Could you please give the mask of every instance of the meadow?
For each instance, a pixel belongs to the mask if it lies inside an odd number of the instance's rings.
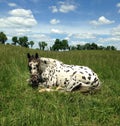
[[[0,126],[120,126],[120,51],[75,51],[63,52],[43,51],[24,48],[7,45],[0,45]],[[38,52],[41,57],[49,57],[57,59],[62,61],[67,64],[82,65],[87,66],[94,70],[98,74],[101,81],[102,85],[101,91],[95,94],[84,95],[79,92],[63,93],[65,92],[49,92],[39,93],[38,89],[34,89],[30,87],[26,81],[29,77],[29,74],[27,66],[27,56],[26,56],[28,52],[32,54]]]

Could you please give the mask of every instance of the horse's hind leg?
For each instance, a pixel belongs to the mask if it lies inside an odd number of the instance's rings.
[[[81,92],[88,92],[89,91],[91,86],[89,85],[91,84],[86,84],[80,81],[81,82],[77,82],[73,80],[71,80],[69,84],[66,88],[66,91],[74,91],[79,90]]]

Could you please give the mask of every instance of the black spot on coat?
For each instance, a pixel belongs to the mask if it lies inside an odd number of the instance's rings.
[[[86,77],[84,76],[82,76],[82,79],[86,80]]]
[[[89,81],[91,78],[92,77],[88,77]]]

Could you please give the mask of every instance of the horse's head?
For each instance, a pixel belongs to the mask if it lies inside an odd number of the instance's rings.
[[[30,83],[32,87],[34,87],[38,86],[41,81],[42,81],[41,74],[40,63],[40,59],[37,52],[35,55],[30,55],[28,52],[27,56],[28,60],[28,66],[30,74]]]
[[[40,72],[40,59],[37,52],[34,57],[34,55],[30,55],[28,52],[27,56],[28,58],[28,67],[31,75],[38,75]]]

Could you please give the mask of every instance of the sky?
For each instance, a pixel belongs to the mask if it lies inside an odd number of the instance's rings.
[[[78,44],[95,43],[100,46],[109,46],[113,45],[114,46],[119,50],[120,50],[120,0],[0,0],[0,32],[4,32],[7,36],[8,38],[7,42],[10,43],[13,36],[19,36],[17,37],[27,36],[29,39],[29,41],[34,41],[34,48],[38,48],[38,42],[44,41],[48,43],[48,47],[54,44],[55,39],[61,39],[59,40],[67,39],[69,44],[69,45],[73,45],[75,46]]]

